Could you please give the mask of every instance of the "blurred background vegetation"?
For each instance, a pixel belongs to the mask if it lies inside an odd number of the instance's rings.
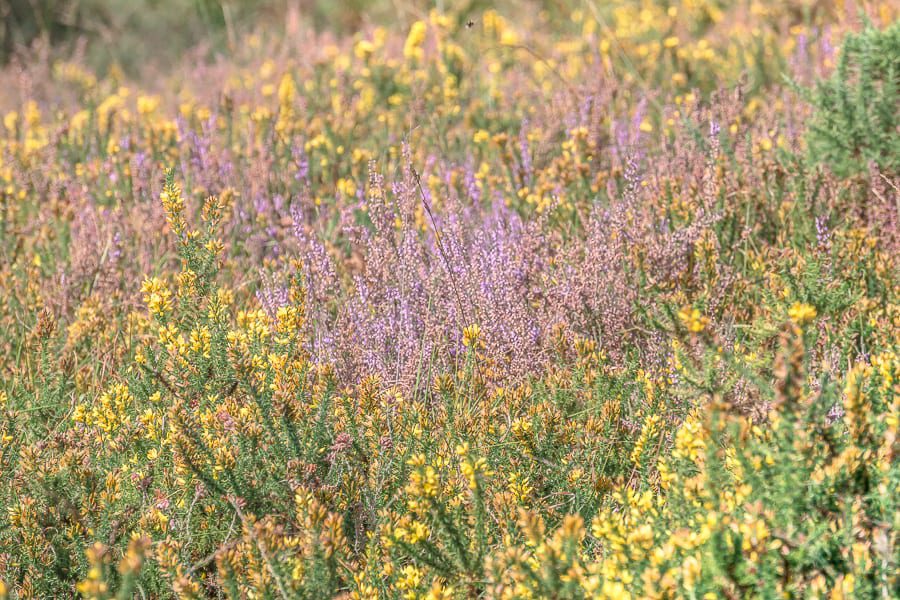
[[[487,0],[85,0],[0,0],[0,65],[5,64],[15,57],[39,49],[60,54],[77,53],[89,65],[102,72],[113,64],[131,73],[148,64],[166,64],[191,47],[202,45],[210,54],[227,50],[241,39],[241,34],[255,29],[288,36],[302,24],[341,33],[354,30],[364,22],[387,23],[419,18],[434,7],[460,14],[481,10],[499,4]],[[549,8],[569,4],[568,0],[544,0],[543,4]]]

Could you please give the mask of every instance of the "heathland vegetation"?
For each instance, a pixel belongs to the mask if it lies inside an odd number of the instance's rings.
[[[893,2],[640,0],[483,4],[360,3],[340,18],[328,2],[272,15],[205,1],[200,22],[156,4],[100,2],[94,13],[75,1],[39,20],[41,2],[11,2],[4,32],[0,141],[0,598],[640,598],[887,598],[900,596],[900,442],[898,106],[900,27]],[[122,16],[140,4],[141,20]]]

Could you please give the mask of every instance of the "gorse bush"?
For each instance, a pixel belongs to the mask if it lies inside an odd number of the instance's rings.
[[[163,82],[99,77],[75,61],[19,74],[30,95],[4,115],[0,157],[0,598],[648,598],[897,597],[900,379],[895,156],[888,135],[860,137],[868,149],[832,155],[820,147],[827,89],[852,89],[864,70],[884,110],[894,12],[885,4],[872,14],[882,27],[855,32],[843,13],[779,3],[693,3],[585,5],[557,23],[539,11],[507,18],[497,11],[432,13],[400,32],[372,26],[346,37],[306,32],[301,39],[265,40],[253,35],[219,63],[191,65]],[[784,68],[792,79],[820,78],[811,95],[775,84]],[[852,127],[881,127],[888,116],[854,112]]]
[[[827,165],[842,176],[867,171],[870,162],[875,163],[882,171],[895,172],[900,148],[897,105],[900,100],[900,24],[894,23],[883,32],[869,25],[862,33],[848,35],[842,48],[835,72],[832,76],[817,85],[811,97],[815,110],[809,124],[809,146],[814,159]]]

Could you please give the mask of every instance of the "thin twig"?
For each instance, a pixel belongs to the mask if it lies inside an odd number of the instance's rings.
[[[449,257],[444,247],[439,229],[438,229],[434,215],[427,201],[427,198],[424,192],[419,175],[414,167],[410,165],[411,172],[416,182],[421,198],[422,204],[430,220],[439,252],[445,265],[457,302],[460,315],[463,316],[465,312],[455,277],[450,264]]]
[[[193,510],[200,495],[200,488],[199,486],[195,489],[195,493],[186,515],[184,524],[186,540],[184,546],[188,547],[191,542],[192,534],[190,526],[190,521]]]
[[[140,366],[147,372],[152,375],[172,394],[178,399],[179,395],[172,385],[166,380],[162,373],[143,364]]]

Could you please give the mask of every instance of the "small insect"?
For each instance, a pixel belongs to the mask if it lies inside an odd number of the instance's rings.
[[[470,29],[474,27],[475,23],[473,20],[468,20],[466,24],[466,28]]]

